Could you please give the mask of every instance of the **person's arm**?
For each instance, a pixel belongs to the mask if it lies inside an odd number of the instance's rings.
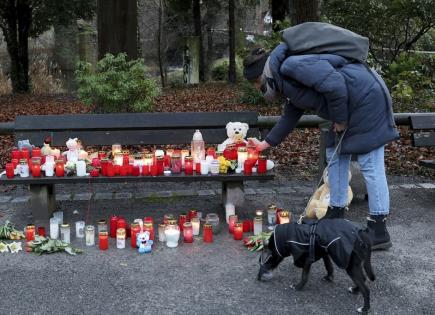
[[[296,108],[291,102],[287,101],[284,107],[284,113],[279,120],[265,138],[265,140],[270,146],[275,146],[281,143],[294,128],[301,117],[303,113],[303,110]]]
[[[341,124],[346,124],[348,120],[348,99],[346,83],[342,74],[337,71],[327,60],[319,59],[311,56],[294,56],[286,59],[282,64],[280,70],[283,77],[288,77],[321,94],[324,98],[328,107],[329,115],[333,122]]]

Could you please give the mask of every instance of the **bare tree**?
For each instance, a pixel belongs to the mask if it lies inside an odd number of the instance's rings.
[[[295,25],[300,24],[306,22],[314,22],[320,20],[320,0],[290,0],[290,12],[292,24]]]
[[[235,0],[229,0],[229,6],[228,10],[229,16],[228,24],[229,32],[229,60],[228,77],[228,81],[231,83],[236,83],[236,70],[235,49],[236,49],[235,45],[236,41],[235,24]]]

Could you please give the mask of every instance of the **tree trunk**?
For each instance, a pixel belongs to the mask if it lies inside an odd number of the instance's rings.
[[[306,22],[313,22],[320,21],[320,0],[290,0],[291,13],[291,17],[292,23],[294,25],[300,24]]]
[[[18,0],[17,2],[10,0],[6,9],[6,21],[7,25],[3,28],[4,37],[7,44],[7,50],[11,60],[11,77],[13,93],[25,93],[30,90],[28,73],[29,69],[28,50],[28,43],[29,31],[31,23],[31,10],[26,1]]]
[[[199,58],[199,78],[200,82],[204,82],[205,80],[204,59],[203,38],[202,33],[202,22],[201,15],[200,0],[193,0],[192,7],[194,24],[195,32],[195,36],[197,36],[199,40],[199,47],[200,51]]]
[[[158,54],[159,68],[161,80],[161,83],[162,87],[166,87],[166,71],[164,71],[164,58],[162,50],[163,32],[163,19],[164,15],[163,6],[163,0],[159,0],[159,7],[158,28],[158,37],[157,41],[158,45]]]
[[[276,26],[275,22],[280,21],[284,21],[286,17],[289,12],[289,2],[288,0],[282,1],[284,0],[272,0],[271,3],[271,12],[273,23],[274,23],[273,28],[274,32],[280,30],[276,28]]]
[[[106,53],[117,54],[123,52],[127,54],[128,59],[134,59],[138,58],[137,41],[137,0],[98,0],[97,5],[98,46],[98,51],[99,59],[103,58]]]
[[[229,0],[229,24],[228,22],[229,30],[229,60],[228,77],[228,81],[231,83],[236,83],[236,73],[235,50],[235,41],[236,37],[235,30],[235,0]]]

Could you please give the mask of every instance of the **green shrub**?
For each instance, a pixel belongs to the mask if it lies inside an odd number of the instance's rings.
[[[229,62],[227,58],[222,58],[224,59],[219,59],[215,61],[212,67],[211,74],[212,80],[217,81],[227,81],[228,79],[228,74]],[[243,76],[242,64],[243,62],[241,58],[237,56],[236,59],[236,75],[238,79],[242,78]]]
[[[132,112],[152,111],[155,97],[160,94],[160,89],[154,79],[150,78],[142,59],[127,61],[125,53],[121,53],[116,56],[108,54],[98,62],[94,70],[90,63],[79,62],[75,73],[78,86],[78,95],[82,102],[88,105],[97,105],[97,111],[106,112]]]
[[[246,80],[243,80],[239,85],[239,102],[246,104],[258,105],[262,105],[266,104],[266,103],[260,91],[255,88],[254,84],[251,83]]]

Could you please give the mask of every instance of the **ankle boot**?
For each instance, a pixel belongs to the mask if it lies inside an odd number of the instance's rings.
[[[329,219],[344,218],[344,212],[346,208],[345,207],[341,207],[329,206],[327,211],[325,215],[322,219]]]
[[[369,236],[371,240],[372,244],[372,250],[385,250],[391,247],[392,245],[389,234],[386,227],[386,215],[371,215],[367,219],[367,224]]]

